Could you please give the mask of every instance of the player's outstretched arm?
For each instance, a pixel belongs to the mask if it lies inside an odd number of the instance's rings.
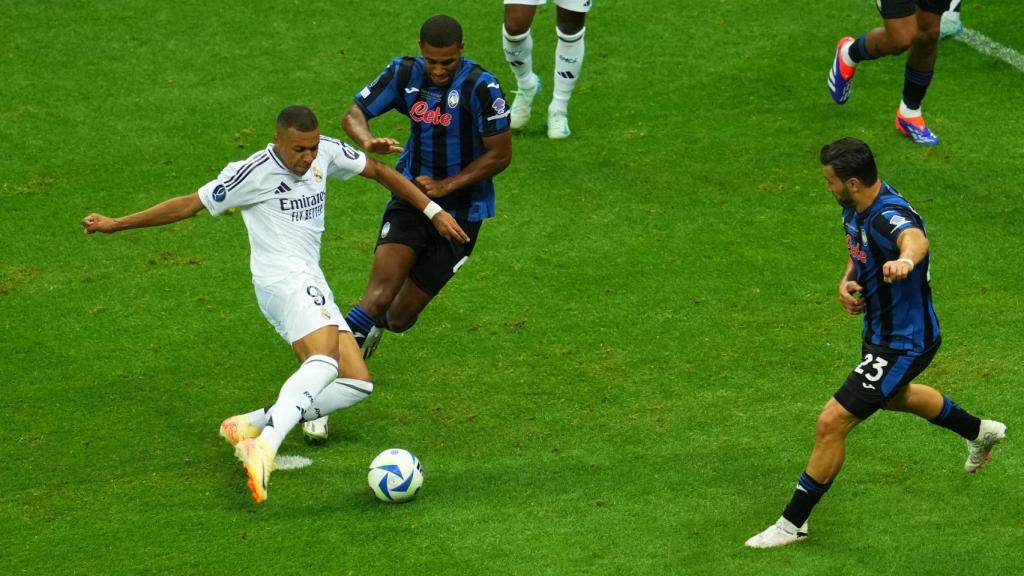
[[[511,162],[511,131],[506,131],[496,135],[482,138],[486,152],[474,160],[458,173],[442,180],[436,180],[427,176],[418,176],[415,180],[416,184],[431,198],[441,198],[464,187],[492,177],[503,171]]]
[[[204,207],[197,192],[189,195],[171,198],[140,212],[118,218],[112,218],[96,213],[86,216],[81,222],[86,233],[91,234],[96,232],[111,233],[133,228],[157,226],[176,222],[190,217],[201,211]]]
[[[929,241],[920,228],[909,228],[900,233],[897,239],[897,245],[900,251],[899,259],[883,263],[883,280],[888,283],[901,281],[907,278],[913,270],[917,263],[924,259],[929,249]]]
[[[353,104],[345,113],[342,123],[343,128],[350,138],[366,151],[382,154],[395,153],[400,153],[404,150],[396,139],[384,137],[374,137],[370,131],[365,115],[358,105]]]
[[[461,243],[469,242],[469,238],[452,216],[443,210],[400,173],[389,166],[367,156],[365,167],[361,175],[375,180],[396,195],[405,200],[426,214],[443,238]]]

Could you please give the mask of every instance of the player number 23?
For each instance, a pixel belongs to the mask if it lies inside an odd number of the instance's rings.
[[[885,367],[889,364],[885,358],[881,357],[875,357],[869,353],[865,355],[864,360],[855,368],[855,372],[863,375],[865,379],[871,382],[877,382],[883,375]],[[875,371],[870,374],[864,372],[864,367],[871,363],[874,362],[870,367],[870,369]]]

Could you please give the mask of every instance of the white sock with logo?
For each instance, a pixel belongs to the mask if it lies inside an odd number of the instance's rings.
[[[314,399],[313,403],[303,414],[303,421],[310,421],[351,406],[369,397],[373,390],[373,383],[363,380],[347,378],[337,378],[323,389]]]
[[[571,35],[565,35],[556,27],[558,39],[555,55],[555,68],[553,90],[553,98],[548,111],[566,111],[573,91],[581,69],[585,51],[584,40],[586,27],[582,28],[578,33]]]
[[[301,419],[304,411],[312,405],[314,398],[338,375],[338,364],[334,359],[323,355],[314,355],[309,357],[291,377],[283,384],[276,403],[271,410],[271,415],[259,438],[267,442],[276,453],[286,435]]]
[[[519,90],[529,91],[535,89],[536,84],[532,66],[532,54],[533,42],[530,30],[516,36],[510,35],[503,25],[503,45],[505,58],[517,80]]]

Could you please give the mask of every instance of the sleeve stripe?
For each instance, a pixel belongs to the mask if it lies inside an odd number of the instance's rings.
[[[255,169],[269,160],[269,156],[265,156],[257,162],[248,164],[241,169],[230,179],[231,183],[226,185],[227,189],[230,191],[234,189],[246,179]]]

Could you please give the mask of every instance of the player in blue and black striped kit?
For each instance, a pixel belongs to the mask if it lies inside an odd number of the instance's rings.
[[[444,210],[453,216],[471,240],[460,245],[439,236],[430,224],[431,213],[422,213],[400,198],[393,197],[384,211],[368,285],[358,304],[345,317],[367,358],[374,352],[384,329],[400,333],[412,327],[421,312],[471,256],[483,221],[495,215],[495,190],[492,178],[507,167],[511,159],[511,138],[509,130],[509,109],[496,77],[463,55],[462,29],[457,20],[441,14],[430,18],[420,27],[420,57],[396,57],[376,80],[361,90],[342,121],[346,133],[365,150],[378,153],[401,153],[396,169],[418,186]],[[410,118],[410,134],[404,149],[392,138],[374,136],[369,129],[369,120],[392,110]],[[308,439],[326,438],[326,423],[314,422],[303,426]]]
[[[845,438],[856,425],[880,409],[913,413],[960,435],[968,442],[968,456],[963,469],[972,473],[983,466],[993,446],[1005,437],[1006,425],[992,420],[980,420],[934,389],[910,382],[930,364],[942,341],[932,299],[929,274],[930,252],[923,219],[897,191],[879,179],[872,152],[864,142],[848,137],[822,147],[821,160],[828,189],[843,208],[843,224],[849,256],[838,289],[840,303],[849,314],[865,314],[861,360],[819,415],[814,447],[805,472],[800,476],[794,495],[777,522],[745,542],[747,546],[758,548],[781,546],[807,537],[807,518],[839,472],[845,458]]]

